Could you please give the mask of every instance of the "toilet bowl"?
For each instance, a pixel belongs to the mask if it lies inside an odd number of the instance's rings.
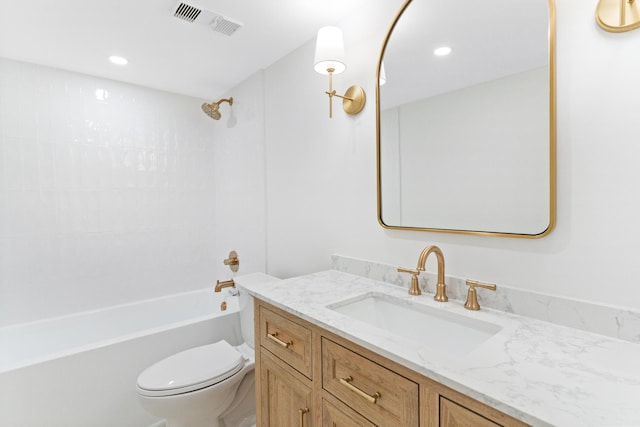
[[[255,424],[254,349],[245,343],[235,347],[223,340],[215,343],[190,349],[164,359],[149,367],[139,375],[137,382],[137,390],[139,402],[146,411],[155,416],[166,419],[167,427],[229,427],[250,426]]]

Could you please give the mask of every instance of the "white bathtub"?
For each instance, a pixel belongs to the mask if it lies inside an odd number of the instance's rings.
[[[145,413],[138,405],[135,389],[136,378],[141,371],[156,361],[182,350],[224,339],[234,345],[242,343],[240,330],[239,297],[231,295],[228,289],[216,294],[210,289],[197,291],[35,322],[0,328],[0,426],[24,427],[98,427],[102,426],[143,427],[158,421]],[[220,311],[223,300],[227,303],[227,311]]]

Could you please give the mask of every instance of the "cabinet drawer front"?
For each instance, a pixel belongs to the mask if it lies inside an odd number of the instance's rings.
[[[322,342],[322,382],[323,388],[375,424],[384,426],[418,427],[419,388],[417,384],[377,364],[366,358],[323,337]]]
[[[323,399],[322,404],[322,427],[377,427],[353,410],[338,402],[334,403]]]
[[[485,427],[501,427],[501,426],[482,416],[458,404],[443,397],[440,397],[440,427],[453,427],[462,426]]]
[[[310,379],[312,378],[312,334],[310,330],[291,321],[282,316],[271,311],[263,307],[260,307],[260,340],[261,346],[267,349]]]

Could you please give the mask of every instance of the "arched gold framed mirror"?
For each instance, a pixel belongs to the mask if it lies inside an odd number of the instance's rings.
[[[508,237],[537,238],[547,235],[554,228],[556,203],[555,78],[555,6],[553,0],[489,0],[482,2],[471,0],[406,0],[390,27],[382,47],[378,64],[377,107],[377,163],[378,219],[384,228]],[[450,47],[450,55],[438,56],[433,52],[439,47]]]

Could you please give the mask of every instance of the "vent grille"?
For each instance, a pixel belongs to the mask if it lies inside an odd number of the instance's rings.
[[[185,21],[199,25],[208,26],[213,30],[222,34],[229,36],[233,35],[243,24],[220,14],[179,0],[173,12],[174,17],[178,18]]]
[[[174,16],[180,19],[190,22],[194,22],[198,17],[202,11],[202,10],[190,5],[183,3],[179,3],[178,7],[174,13]]]
[[[242,24],[221,16],[220,16],[215,19],[211,25],[214,31],[230,36],[234,34],[242,25]]]

